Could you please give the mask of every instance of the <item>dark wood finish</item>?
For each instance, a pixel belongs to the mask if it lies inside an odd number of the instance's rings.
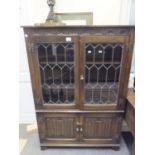
[[[102,144],[106,146],[109,144],[114,144],[114,146],[119,146],[120,138],[120,134],[122,119],[122,114],[112,113],[105,114],[101,113],[102,114],[94,113],[86,113],[88,112],[79,113],[73,114],[75,113],[60,112],[55,113],[37,113],[38,126],[41,144],[46,144],[50,143],[50,146],[54,146],[62,144],[63,145],[68,144],[82,146],[88,144]]]
[[[115,151],[119,151],[120,149],[120,147],[116,146],[111,148]]]
[[[119,92],[119,97],[117,98],[123,99],[124,103],[127,96],[128,87],[128,83],[129,77],[130,72],[132,56],[133,52],[134,42],[134,29],[130,29],[129,41],[126,46],[126,49],[127,51],[124,56],[123,61],[124,59],[123,63],[123,67],[124,66],[122,71],[121,74],[121,81]],[[124,110],[125,105],[123,102],[123,105],[120,101],[119,106],[120,108],[121,106]]]
[[[120,144],[116,144],[106,143],[108,142],[103,143],[103,142],[99,144],[91,143],[80,142],[80,141],[77,143],[71,142],[73,143],[65,143],[67,142],[63,143],[62,142],[60,143],[54,143],[45,141],[45,142],[40,144],[43,149],[44,150],[49,147],[66,147],[64,148],[69,147],[78,147],[82,148],[85,147],[89,148],[90,146],[90,148],[95,147],[99,147],[106,148],[104,147],[108,148],[106,147],[110,148],[109,147],[117,151],[120,147]]]
[[[125,106],[125,101],[127,93],[127,87],[131,62],[133,45],[134,41],[134,26],[55,26],[51,27],[47,26],[24,26],[24,31],[26,43],[27,52],[32,83],[33,94],[36,112],[40,142],[41,150],[45,149],[49,147],[110,147],[114,149],[119,149],[120,145],[120,133]],[[80,75],[84,75],[84,67],[85,63],[84,46],[86,42],[105,43],[122,43],[125,45],[123,54],[122,65],[120,76],[120,80],[118,98],[117,103],[101,104],[85,104],[84,97],[85,97],[84,86],[84,81],[80,79]],[[74,94],[75,98],[75,103],[66,104],[65,102],[60,104],[55,103],[53,104],[43,103],[43,96],[41,88],[41,81],[38,56],[38,52],[36,48],[36,44],[41,43],[68,43],[65,37],[71,37],[71,41],[74,45],[74,74],[75,90]],[[56,62],[50,61],[49,64],[62,64],[64,61]],[[46,65],[46,61],[42,61],[41,63]],[[121,63],[116,61],[114,64],[119,64]],[[109,64],[108,60],[105,64]],[[72,62],[67,63],[72,65]],[[100,65],[100,62],[95,63]]]
[[[78,122],[78,114],[70,114],[64,113],[66,114],[61,114],[43,113],[37,113],[38,129],[39,129],[40,137],[40,141],[41,143],[45,141],[59,142],[62,141],[65,143],[67,141],[71,141],[69,142],[76,141],[77,141],[78,137],[78,135],[76,131],[76,122]]]
[[[114,114],[116,113],[108,114],[99,114],[95,113],[97,114],[84,114],[83,121],[83,138],[85,142],[90,141],[94,142],[99,143],[105,140],[110,141],[112,141],[112,143],[118,143],[119,141],[120,135],[119,135],[121,128],[122,118],[120,114]]]
[[[134,29],[134,26],[23,26],[25,30],[26,34],[32,34],[37,36],[38,34],[46,36],[53,35],[81,35],[85,34],[100,35],[126,35],[130,35],[130,30]]]
[[[125,116],[125,120],[127,124],[129,129],[133,136],[133,142],[131,148],[131,155],[135,155],[135,94],[134,89],[129,89],[128,91],[127,98],[127,102]]]
[[[41,151],[42,150],[46,150],[48,148],[45,146],[40,146]]]
[[[36,67],[31,69],[32,70],[34,70],[36,78],[36,79],[33,80],[39,82],[32,85],[36,91],[37,90],[40,95],[38,95],[33,99],[39,99],[40,103],[38,104],[36,104],[36,108],[38,107],[45,108],[46,105],[41,103],[43,99],[42,94],[40,84],[41,83],[40,78],[39,64],[37,57],[38,57],[37,52],[35,48],[35,45],[38,43],[66,43],[66,39],[65,41],[66,36],[47,36],[41,35],[37,36],[33,35],[32,36],[30,40],[31,40],[31,50],[28,52],[27,52],[29,56],[31,61],[30,64],[34,64],[32,65]],[[78,108],[79,104],[79,80],[78,75],[79,77],[78,68],[79,64],[78,57],[78,37],[76,36],[72,36],[72,41],[70,42],[73,42],[75,46],[74,45],[75,56],[74,65],[76,66],[75,69],[75,88],[76,86],[75,95],[75,104],[67,105],[65,103],[66,108]],[[48,104],[47,106],[53,108],[64,108],[64,105],[60,105],[56,104],[56,105],[53,104],[52,106]],[[35,57],[33,58],[32,59],[32,54]],[[34,74],[33,77],[34,79]],[[33,81],[32,82],[33,84]]]

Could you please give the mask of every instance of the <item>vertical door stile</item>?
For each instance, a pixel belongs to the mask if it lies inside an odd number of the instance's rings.
[[[77,36],[75,36],[74,39],[74,47],[75,51],[74,49],[75,60],[75,64],[74,68],[75,72],[75,92],[76,106],[78,108],[80,108],[80,81],[79,76],[80,78],[79,74],[80,76],[80,61],[79,63],[80,55],[79,41],[79,37]]]
[[[31,52],[27,52],[29,59],[29,61],[32,61],[28,64],[33,65],[30,67],[31,73],[32,74],[33,74],[31,78],[32,80],[32,85],[33,89],[36,89],[33,91],[34,95],[34,100],[36,108],[39,107],[43,106],[42,105],[42,98],[41,85],[40,72],[39,67],[38,56],[36,44],[35,42],[31,42],[30,45],[31,43]]]
[[[121,69],[119,83],[120,83],[119,85],[119,89],[117,101],[118,104],[117,105],[118,109],[122,108],[124,109],[125,104],[124,104],[126,96],[125,98],[125,94],[127,93],[125,93],[123,88],[127,86],[124,86],[128,84],[126,83],[125,82],[125,78],[127,77],[125,77],[128,72],[127,69],[128,62],[129,64],[131,60],[128,60],[128,51],[127,46],[129,42],[129,37],[127,37],[124,42],[123,54],[122,56]]]
[[[84,95],[85,97],[84,92],[85,94],[84,87],[84,80],[81,80],[80,77],[83,76],[84,76],[85,79],[84,71],[84,67],[85,61],[84,57],[85,59],[84,52],[84,42],[82,37],[80,37],[80,42],[79,40],[80,46],[79,44],[80,50],[80,57],[79,61],[80,65],[79,64],[80,68],[78,69],[80,69],[79,73],[80,87],[80,109],[83,109],[84,105]]]
[[[84,140],[84,136],[83,138],[84,134],[83,135],[84,130],[84,114],[81,113],[79,116],[80,128],[80,133],[79,137],[80,135],[79,140],[82,141]]]

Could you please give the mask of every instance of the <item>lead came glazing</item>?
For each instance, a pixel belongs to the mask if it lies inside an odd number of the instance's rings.
[[[85,100],[86,104],[109,104],[116,103],[118,94],[119,80],[121,66],[121,62],[123,53],[123,48],[125,47],[121,44],[116,44],[108,43],[110,44],[96,43],[89,43],[85,44]]]
[[[41,82],[43,98],[43,102],[47,104],[61,104],[68,103],[66,104],[74,103],[74,75],[74,53],[73,44],[71,43],[54,43],[50,44],[44,43],[40,43],[42,44],[37,44],[38,58],[41,77]]]

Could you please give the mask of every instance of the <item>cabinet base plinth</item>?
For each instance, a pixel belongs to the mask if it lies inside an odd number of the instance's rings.
[[[119,146],[115,146],[111,148],[115,151],[119,151],[120,149],[120,147]]]
[[[118,151],[120,148],[120,144],[82,144],[78,143],[66,144],[58,144],[46,143],[42,143],[40,147],[41,147],[41,150],[44,150],[50,148],[57,148],[55,147],[64,148],[64,147],[71,148],[79,148],[77,147],[81,148],[85,148],[83,147],[87,148],[91,147],[92,148],[100,147],[101,148],[112,148],[114,150]]]
[[[41,151],[42,150],[46,150],[48,148],[45,146],[40,146]]]

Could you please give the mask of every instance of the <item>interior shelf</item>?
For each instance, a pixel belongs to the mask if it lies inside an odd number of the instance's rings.
[[[118,82],[116,83],[108,82],[110,83],[103,83],[87,84],[85,86],[85,100],[86,104],[108,104],[115,103],[117,100],[118,86]]]
[[[84,64],[121,64],[121,62],[117,61],[103,61],[105,62],[102,61],[98,62],[100,61],[96,62],[88,61]]]
[[[51,88],[56,89],[67,88],[71,89],[75,88],[75,85],[73,84],[53,84],[47,85],[49,84],[43,84],[42,87],[49,89],[53,89]]]
[[[38,62],[42,65],[43,63],[43,65],[50,64],[74,64],[74,61],[70,62],[72,61],[56,61],[58,62],[54,61],[42,61]]]

